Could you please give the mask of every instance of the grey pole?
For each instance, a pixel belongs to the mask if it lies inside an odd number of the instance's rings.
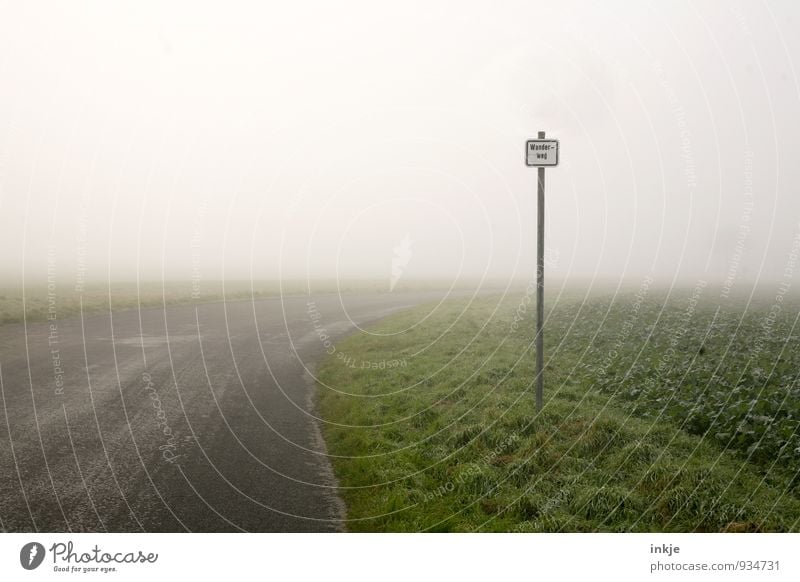
[[[543,352],[544,348],[543,339],[544,307],[544,207],[545,167],[538,167],[538,219],[537,242],[537,315],[536,338],[536,408],[541,412],[543,405],[543,373],[544,361]],[[545,131],[538,131],[538,139],[545,139]]]

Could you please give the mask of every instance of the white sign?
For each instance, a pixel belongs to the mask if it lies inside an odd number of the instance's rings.
[[[559,144],[558,140],[550,139],[535,139],[526,141],[526,165],[535,167],[546,166],[558,166],[558,158]]]

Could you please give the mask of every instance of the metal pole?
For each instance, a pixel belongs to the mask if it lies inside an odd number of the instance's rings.
[[[537,241],[537,315],[536,338],[536,409],[541,411],[543,404],[543,385],[544,351],[543,334],[544,312],[544,207],[545,167],[538,167],[538,218]],[[545,131],[538,131],[538,139],[545,139]]]

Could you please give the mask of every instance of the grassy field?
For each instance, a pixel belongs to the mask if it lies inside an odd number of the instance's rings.
[[[86,285],[80,292],[71,286],[38,284],[29,285],[24,288],[0,288],[0,324],[19,323],[25,318],[29,322],[44,321],[53,305],[59,318],[74,316],[80,312],[82,303],[84,313],[186,303],[271,297],[283,295],[314,293],[388,292],[388,285],[385,281],[367,280],[351,280],[339,282],[332,280],[290,280],[280,283],[276,281],[204,281],[198,285],[193,285],[191,281],[143,281],[138,286],[135,282],[95,283]],[[403,281],[397,287],[398,291],[408,289],[412,290],[449,288],[446,282]]]
[[[533,404],[533,298],[530,294],[450,302],[433,312],[427,306],[383,320],[369,335],[357,334],[337,344],[337,350],[320,368],[319,404],[329,448],[348,509],[348,528],[353,531],[695,531],[721,532],[790,531],[800,530],[800,445],[798,441],[800,352],[794,325],[800,306],[781,299],[783,308],[776,315],[768,299],[753,303],[705,300],[713,293],[697,287],[666,295],[646,289],[613,296],[561,297],[547,309],[545,409],[538,415]]]
[[[74,316],[80,312],[82,303],[84,313],[173,304],[220,300],[224,297],[231,300],[250,297],[252,293],[249,282],[234,282],[226,284],[225,289],[220,281],[205,283],[194,294],[191,282],[145,282],[138,284],[130,282],[106,284],[99,283],[88,285],[79,292],[74,289],[40,284],[26,287],[24,291],[20,288],[0,288],[0,324],[23,322],[23,314],[28,322],[44,321],[53,305],[59,318]],[[271,283],[258,283],[255,288],[254,296],[259,297],[278,295],[280,291],[279,285]],[[288,284],[288,292],[301,292],[305,290],[298,284]]]

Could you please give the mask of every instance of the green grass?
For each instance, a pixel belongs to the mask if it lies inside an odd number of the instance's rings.
[[[348,528],[353,531],[793,531],[800,529],[799,453],[795,449],[800,402],[796,395],[800,355],[786,346],[798,308],[785,304],[782,315],[768,331],[762,325],[770,304],[722,306],[702,300],[690,308],[691,290],[669,297],[651,292],[640,302],[633,293],[615,297],[562,297],[547,313],[545,410],[537,415],[533,402],[532,305],[519,296],[448,302],[432,313],[428,305],[384,320],[367,334],[354,335],[337,344],[337,351],[320,368],[319,403],[329,450],[348,510]]]

